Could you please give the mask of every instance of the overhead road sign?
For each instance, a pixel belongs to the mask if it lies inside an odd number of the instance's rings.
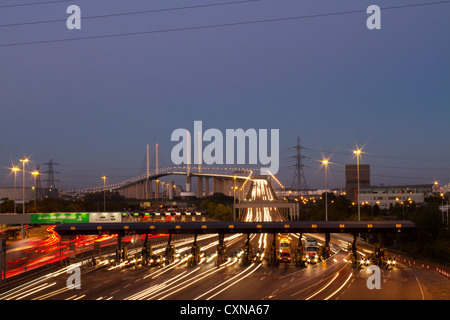
[[[88,223],[90,215],[89,213],[39,213],[37,214],[30,214],[30,223],[41,224],[46,224],[67,223]]]

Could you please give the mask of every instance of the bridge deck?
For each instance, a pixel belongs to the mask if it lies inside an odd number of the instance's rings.
[[[284,221],[282,222],[152,222],[132,222],[110,223],[84,223],[62,224],[57,225],[54,230],[61,235],[85,235],[108,234],[178,234],[235,233],[345,233],[393,233],[412,230],[415,226],[413,222],[409,221]]]

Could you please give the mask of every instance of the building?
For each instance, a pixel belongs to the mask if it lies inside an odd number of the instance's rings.
[[[366,203],[370,205],[374,205],[376,204],[382,209],[388,209],[391,205],[395,206],[397,204],[401,205],[410,202],[419,203],[423,203],[425,198],[433,193],[433,184],[426,184],[424,185],[415,185],[393,186],[373,186],[362,188],[360,188],[360,199],[362,204]]]
[[[353,202],[357,202],[358,194],[358,165],[345,165],[345,187],[346,197]],[[364,188],[370,188],[370,165],[363,165],[359,164],[359,179],[360,191]]]

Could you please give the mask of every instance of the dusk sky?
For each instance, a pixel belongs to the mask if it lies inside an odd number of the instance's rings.
[[[357,164],[351,150],[364,146],[361,163],[371,165],[371,185],[426,184],[437,180],[444,185],[450,182],[450,1],[410,0],[328,0],[310,1],[288,0],[235,1],[91,0],[55,1],[45,4],[28,5],[49,0],[0,0],[0,187],[12,187],[15,179],[8,168],[25,156],[31,157],[30,170],[52,159],[58,163],[57,187],[69,188],[102,186],[101,176],[106,175],[110,184],[145,173],[146,144],[150,144],[151,166],[155,166],[155,144],[159,143],[159,167],[171,166],[172,132],[180,127],[193,131],[194,120],[202,121],[205,129],[280,129],[280,169],[277,176],[286,187],[290,187],[294,171],[296,138],[300,137],[307,184],[312,188],[324,188],[324,171],[319,162],[323,155],[331,158],[328,187],[345,187],[344,164]],[[81,30],[70,30],[66,27],[67,7],[73,4],[81,8]],[[366,25],[368,5],[381,6],[381,30],[369,30]],[[113,16],[106,15],[132,12],[142,13]],[[410,6],[425,3],[433,5]]]

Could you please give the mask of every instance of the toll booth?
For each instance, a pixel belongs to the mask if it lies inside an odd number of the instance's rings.
[[[166,246],[165,253],[165,260],[167,264],[168,264],[174,261],[175,259],[176,250],[175,252],[175,246],[171,244],[169,244]]]
[[[353,267],[357,267],[358,265],[358,261],[359,261],[357,253],[356,242],[356,234],[353,234],[353,240],[350,248],[352,264]]]
[[[172,243],[171,245],[172,234],[169,234],[169,239],[165,249],[165,262],[168,264],[174,261],[176,252],[175,247]]]
[[[195,234],[194,238],[194,242],[192,246],[191,247],[189,257],[187,262],[187,266],[189,267],[197,265],[200,261],[201,250],[201,246],[198,244],[197,243],[197,234]]]
[[[269,263],[273,265],[277,265],[279,264],[277,255],[278,251],[276,233],[273,234],[273,239],[272,243],[270,247],[270,250]]]
[[[325,260],[331,257],[330,239],[330,233],[325,233],[325,242],[323,247],[322,250],[321,254],[322,260]]]
[[[122,251],[122,261],[124,261],[128,260],[128,248],[126,247],[124,247]]]
[[[145,267],[149,265],[149,260],[153,253],[152,245],[150,241],[148,241],[148,234],[146,234],[145,240],[141,251],[142,263],[143,266]]]
[[[226,244],[224,242],[224,234],[219,234],[219,240],[217,248],[217,256],[216,265],[219,266],[223,263],[228,259],[227,248]]]
[[[374,259],[374,263],[380,266],[382,266],[385,264],[386,260],[385,249],[384,250],[383,238],[382,234],[379,234],[379,244],[378,248],[375,249],[374,256],[373,261]]]
[[[302,240],[302,234],[300,234],[299,241],[295,249],[294,257],[295,261],[295,265],[299,267],[306,267],[307,263],[306,262],[306,258],[304,250],[304,244]]]
[[[69,243],[69,262],[71,263],[75,262],[76,258],[76,247],[75,243]]]
[[[244,245],[243,250],[243,252],[241,258],[241,265],[246,265],[252,262],[253,256],[253,250],[252,246],[250,242],[250,234],[247,234],[247,238]]]

